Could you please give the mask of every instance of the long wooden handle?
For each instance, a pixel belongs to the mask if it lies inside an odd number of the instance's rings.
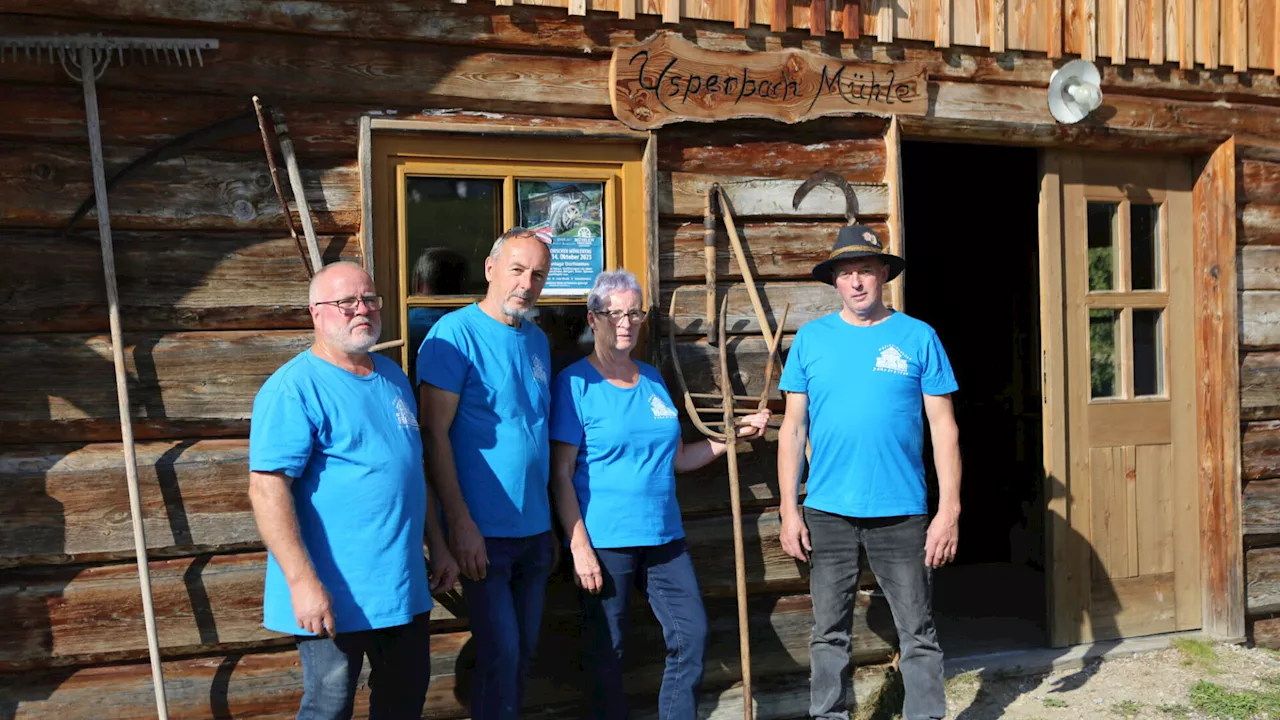
[[[82,48],[79,55],[92,166],[92,175],[108,305],[109,326],[129,502],[150,663],[152,671],[158,720],[168,720],[167,704],[152,595],[144,527],[142,517],[135,444],[131,422],[130,405],[124,356],[118,292],[102,146],[101,142],[95,80],[94,50]]]
[[[716,305],[716,284],[717,280],[716,265],[716,195],[719,185],[713,184],[706,193],[704,212],[704,247],[705,299],[706,307],[705,311],[706,337],[708,344],[714,344],[716,340],[716,332],[715,328],[717,320]]]
[[[271,112],[273,123],[282,154],[285,160],[287,172],[299,214],[314,272],[318,272],[324,266],[307,201],[299,168],[289,132],[282,113],[274,107]]]
[[[721,210],[737,264],[741,270],[746,288],[763,335],[767,345],[772,346],[774,342],[774,334],[771,329],[756,287],[753,276],[747,263],[743,247],[729,203],[722,198]],[[717,187],[720,194],[724,192]]]
[[[734,421],[733,390],[728,368],[725,332],[728,300],[727,296],[722,300],[720,322],[718,327],[720,384],[723,401],[724,433],[729,474],[730,498],[733,521],[735,572],[743,695],[743,720],[753,720],[753,705],[751,687],[751,675],[749,622],[745,576],[745,564],[738,466],[736,457],[737,431]]]
[[[303,239],[299,236],[293,223],[291,213],[283,193],[281,182],[266,127],[266,121],[260,98],[255,95],[252,100],[262,139],[270,177],[281,208],[283,218],[287,228],[297,247],[301,259],[309,277],[312,277],[318,268],[314,268],[309,264],[306,246]]]

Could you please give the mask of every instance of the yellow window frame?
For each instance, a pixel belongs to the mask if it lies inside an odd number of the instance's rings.
[[[505,137],[464,137],[432,133],[427,135],[374,134],[372,138],[371,166],[373,218],[372,250],[378,261],[374,264],[375,282],[386,300],[382,314],[385,340],[408,339],[408,307],[462,306],[478,300],[481,296],[460,295],[431,297],[409,295],[409,265],[405,209],[402,202],[406,179],[413,176],[502,180],[502,229],[513,227],[517,218],[516,180],[558,180],[604,182],[604,269],[624,268],[633,272],[648,296],[650,253],[648,243],[643,142],[588,139],[540,139]],[[539,305],[586,305],[584,295],[543,295]],[[409,351],[404,345],[385,352],[407,370]],[[645,297],[651,309],[656,298]]]

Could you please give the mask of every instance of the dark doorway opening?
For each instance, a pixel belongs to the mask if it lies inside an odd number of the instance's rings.
[[[1038,243],[1038,169],[1035,149],[932,143],[904,143],[902,167],[907,260],[905,311],[934,326],[949,356],[961,390],[953,396],[963,458],[962,507],[959,550],[954,563],[935,572],[934,605],[942,646],[949,657],[1047,646],[1041,405]],[[936,503],[936,479],[927,441],[926,456],[930,487]]]

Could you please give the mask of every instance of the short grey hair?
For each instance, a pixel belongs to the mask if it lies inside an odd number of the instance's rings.
[[[369,275],[362,265],[351,261],[338,261],[325,265],[319,269],[311,279],[308,290],[308,305],[321,301],[318,295],[318,289],[321,279],[336,268],[343,267],[348,267],[353,268],[367,275]],[[371,275],[370,279],[372,283]]]
[[[526,237],[532,239],[538,239],[537,235],[534,230],[519,226],[514,226],[505,232],[496,239],[492,246],[488,258],[496,260],[499,256],[507,240],[520,237]],[[550,252],[549,246],[547,251]]]
[[[634,292],[643,299],[643,292],[635,275],[630,271],[623,269],[603,271],[596,276],[593,286],[588,295],[587,302],[587,309],[592,312],[602,312],[609,305],[611,296],[617,293]]]

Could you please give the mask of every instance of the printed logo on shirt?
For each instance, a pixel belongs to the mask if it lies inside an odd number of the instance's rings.
[[[531,364],[533,376],[537,382],[545,385],[549,382],[549,378],[547,370],[543,362],[539,356],[533,355]]]
[[[908,365],[910,358],[895,345],[890,344],[882,347],[875,363],[875,370],[903,375],[909,375]]]
[[[399,424],[402,428],[410,428],[417,429],[419,426],[414,412],[407,402],[401,396],[396,395],[395,399],[396,417]]]
[[[649,402],[654,419],[674,419],[678,417],[677,411],[666,404],[664,400],[655,395],[651,395]]]

